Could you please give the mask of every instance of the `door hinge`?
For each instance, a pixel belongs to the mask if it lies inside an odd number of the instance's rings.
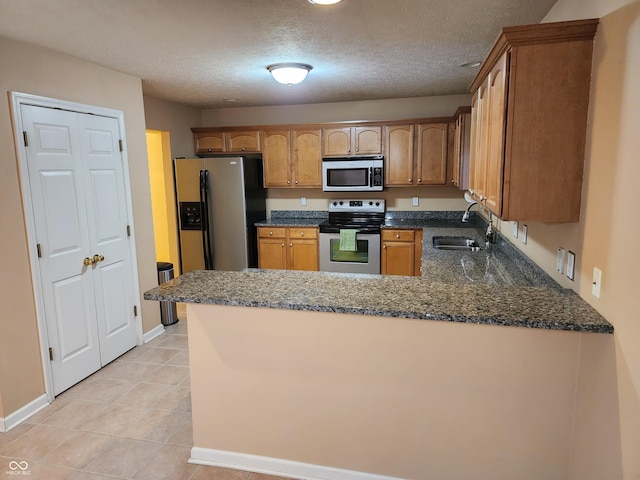
[[[123,143],[121,139],[119,141],[119,148],[120,152],[123,152]]]
[[[52,347],[49,347],[49,357],[50,361],[53,361],[54,360],[53,349]]]
[[[42,258],[41,244],[37,244],[37,252],[38,258]]]
[[[137,317],[138,313],[137,312],[137,306],[135,306],[133,307],[134,317]]]
[[[29,146],[28,141],[28,135],[26,131],[23,131],[23,138],[25,147]]]
[[[131,230],[130,225],[127,225],[126,227],[127,237],[130,237],[131,235]]]

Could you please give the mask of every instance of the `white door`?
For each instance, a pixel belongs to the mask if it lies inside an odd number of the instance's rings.
[[[123,165],[119,145],[119,128],[117,119],[21,104],[22,126],[28,140],[26,151],[34,221],[40,256],[38,265],[42,287],[48,343],[52,353],[51,363],[54,395],[62,392],[134,346],[137,341],[133,310],[133,281],[127,229],[127,215]]]

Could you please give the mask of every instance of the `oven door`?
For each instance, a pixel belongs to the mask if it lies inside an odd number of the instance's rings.
[[[380,274],[380,233],[371,234],[367,233],[364,234],[356,233],[356,251],[348,251],[340,250],[340,233],[319,233],[319,251],[320,270],[328,272],[355,273]]]

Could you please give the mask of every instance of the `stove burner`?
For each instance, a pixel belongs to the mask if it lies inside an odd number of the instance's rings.
[[[340,229],[355,229],[359,233],[368,233],[379,234],[381,227],[385,220],[385,203],[383,199],[360,200],[346,199],[348,200],[336,200],[330,201],[329,208],[329,220],[319,225],[320,233],[338,233]]]

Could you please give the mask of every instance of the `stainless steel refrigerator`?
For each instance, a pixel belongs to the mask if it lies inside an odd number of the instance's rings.
[[[246,268],[258,266],[257,251],[257,236],[254,224],[266,218],[265,193],[263,178],[262,160],[258,157],[215,157],[211,158],[178,158],[174,160],[174,172],[179,221],[180,272],[185,273],[192,270],[205,269],[240,271]]]

